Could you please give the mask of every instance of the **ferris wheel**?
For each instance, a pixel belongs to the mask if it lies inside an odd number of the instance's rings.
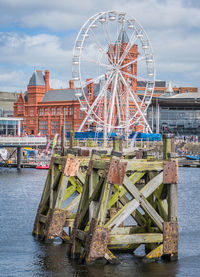
[[[134,126],[140,125],[148,132],[152,132],[146,118],[147,109],[151,101],[154,89],[155,81],[155,64],[154,57],[151,45],[146,33],[140,24],[134,18],[129,16],[124,13],[115,11],[100,12],[89,18],[83,25],[79,32],[74,45],[72,61],[72,77],[74,82],[75,94],[80,103],[80,110],[85,113],[85,117],[79,129],[80,132],[85,124],[93,124],[100,130],[104,129],[107,133],[116,130],[126,130],[127,132]],[[141,91],[137,87],[142,87]]]

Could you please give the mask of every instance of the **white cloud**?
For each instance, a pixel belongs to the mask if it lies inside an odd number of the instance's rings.
[[[19,92],[23,90],[24,91],[26,87],[24,86],[23,88],[23,83],[24,85],[27,81],[28,75],[26,74],[22,71],[6,71],[1,68],[0,69],[0,91],[15,92]]]
[[[58,37],[46,34],[41,34],[33,36],[23,35],[22,36],[16,33],[7,33],[5,34],[1,34],[0,39],[0,51],[1,53],[0,58],[0,62],[19,65],[46,67],[50,66],[52,67],[63,68],[66,64],[64,61],[68,62],[71,58],[71,52],[73,51],[68,51],[62,48],[60,41]]]
[[[117,0],[110,2],[106,0],[87,0],[83,1],[61,0],[54,1],[54,0],[43,1],[37,0],[8,0],[6,1],[0,0],[0,26],[4,27],[7,26],[14,29],[22,28],[23,33],[19,33],[14,31],[6,33],[0,33],[0,63],[10,68],[11,72],[17,72],[16,65],[22,72],[24,67],[29,68],[29,73],[36,66],[44,69],[48,68],[52,71],[50,78],[55,78],[51,85],[59,87],[64,86],[65,82],[71,78],[71,60],[73,44],[78,31],[86,20],[91,16],[101,10],[111,10],[115,9],[125,11],[137,19],[146,30],[152,44],[155,55],[157,68],[157,75],[158,79],[165,79],[172,76],[175,83],[180,81],[187,83],[187,78],[190,85],[199,85],[200,64],[199,60],[200,38],[200,6],[197,1],[177,0]],[[39,28],[43,28],[42,34]],[[14,79],[9,82],[15,82]],[[25,85],[27,85],[27,79]]]

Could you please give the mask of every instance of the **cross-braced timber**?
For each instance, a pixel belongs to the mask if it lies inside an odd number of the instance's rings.
[[[68,151],[67,157],[53,156],[51,166],[48,174],[41,201],[39,205],[34,225],[33,234],[48,241],[55,237],[59,237],[69,242],[69,255],[73,258],[79,258],[88,263],[94,262],[98,259],[103,259],[110,263],[116,263],[118,258],[113,254],[117,251],[135,251],[141,244],[145,244],[145,259],[156,259],[160,257],[166,257],[170,259],[176,259],[178,255],[177,189],[178,179],[178,161],[172,158],[173,144],[173,137],[166,134],[163,138],[164,160],[140,159],[126,158],[123,153],[114,151],[109,156],[104,152],[93,150],[90,157],[77,156],[78,152]],[[68,231],[64,231],[64,227],[68,227]]]

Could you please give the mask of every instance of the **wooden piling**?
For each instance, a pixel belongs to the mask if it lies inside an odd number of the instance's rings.
[[[117,258],[113,255],[112,250],[132,252],[141,245],[145,243],[146,259],[155,259],[166,256],[172,259],[178,256],[177,188],[178,178],[178,162],[172,158],[173,146],[172,135],[163,138],[163,161],[148,160],[148,153],[142,153],[141,159],[126,158],[121,151],[119,140],[113,142],[114,149],[109,156],[103,151],[92,150],[90,157],[77,156],[77,152],[84,154],[84,151],[68,150],[67,156],[53,156],[43,193],[34,224],[33,234],[40,236],[47,241],[57,236],[69,242],[69,255],[73,258],[79,258],[88,263],[94,262],[98,259],[103,259],[110,263],[117,263]],[[135,223],[130,226],[126,226],[126,222],[129,217],[133,218]],[[63,232],[63,227],[68,227],[68,233]],[[65,204],[68,199],[72,200]]]
[[[20,170],[21,168],[21,146],[18,146],[17,149],[17,170]]]

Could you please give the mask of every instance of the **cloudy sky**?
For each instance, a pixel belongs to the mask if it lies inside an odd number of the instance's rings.
[[[35,69],[50,70],[51,87],[56,88],[67,87],[69,78],[71,80],[71,61],[73,45],[78,32],[84,22],[91,16],[99,11],[110,10],[117,10],[126,12],[137,19],[147,32],[153,48],[156,62],[157,80],[161,80],[172,81],[175,86],[196,86],[200,88],[200,1],[194,0],[115,0],[111,1],[106,0],[55,0],[0,0],[0,91],[10,91],[15,92],[25,91],[30,77]]]

